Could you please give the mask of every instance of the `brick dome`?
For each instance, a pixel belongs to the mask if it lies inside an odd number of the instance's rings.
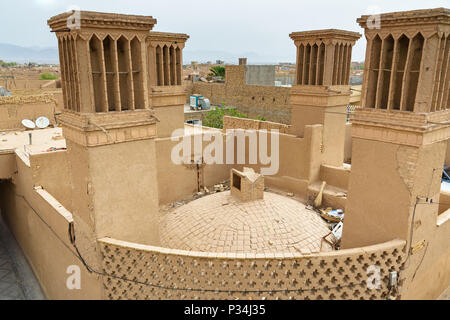
[[[243,202],[230,195],[230,191],[212,195],[199,199],[177,208],[162,217],[160,227],[161,245],[168,248],[189,251],[219,253],[251,253],[256,254],[273,253],[277,254],[284,253],[307,253],[333,250],[331,246],[321,239],[330,232],[326,223],[314,212],[306,209],[304,205],[293,199],[265,191],[264,199],[248,202]]]

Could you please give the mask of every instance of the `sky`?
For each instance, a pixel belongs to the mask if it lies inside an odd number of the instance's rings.
[[[249,53],[272,57],[280,61],[295,61],[295,47],[289,36],[290,32],[332,28],[341,29],[363,33],[356,20],[360,15],[388,12],[441,7],[449,7],[450,0],[332,0],[159,0],[0,0],[0,42],[29,47],[57,47],[55,35],[51,33],[46,23],[47,19],[55,15],[69,10],[75,6],[83,10],[145,15],[150,15],[158,20],[155,31],[187,33],[190,37],[185,50],[192,52],[209,51],[228,52],[243,56]],[[364,61],[366,43],[363,37],[354,47],[353,61]]]

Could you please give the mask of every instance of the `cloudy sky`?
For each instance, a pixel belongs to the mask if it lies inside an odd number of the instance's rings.
[[[227,52],[239,55],[254,54],[270,57],[279,61],[295,61],[295,47],[288,36],[290,32],[329,28],[336,28],[362,32],[355,20],[363,14],[441,7],[449,7],[449,0],[329,0],[119,0],[1,0],[0,21],[0,42],[24,46],[56,47],[56,39],[49,31],[45,21],[50,17],[76,6],[84,10],[150,15],[158,20],[156,31],[188,33],[191,37],[186,47],[186,51],[195,52],[208,51]],[[353,60],[364,60],[365,41],[361,39],[355,47]]]

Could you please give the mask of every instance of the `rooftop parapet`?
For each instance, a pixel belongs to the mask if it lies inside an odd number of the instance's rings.
[[[350,71],[352,52],[352,48],[357,40],[362,36],[358,33],[343,30],[330,29],[326,30],[319,30],[291,33],[290,36],[294,41],[297,48],[297,66],[296,85],[323,85],[328,86],[345,85],[349,85]]]
[[[363,16],[356,21],[364,28],[368,43],[366,53],[364,82],[362,96],[362,107],[369,108],[404,111],[411,112],[434,112],[450,108],[449,89],[450,10],[442,8],[435,9],[388,13],[377,16]]]
[[[146,31],[152,30],[154,25],[157,23],[157,20],[150,16],[129,15],[121,14],[105,13],[85,11],[68,11],[70,12],[63,13],[53,17],[48,20],[48,24],[51,28],[53,32],[66,32],[78,29],[78,30],[91,29],[119,29],[123,30]],[[71,25],[74,26],[78,23],[78,27],[74,27],[70,28]]]

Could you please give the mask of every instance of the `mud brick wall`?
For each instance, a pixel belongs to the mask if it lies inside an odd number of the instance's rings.
[[[226,80],[225,84],[196,82],[187,88],[192,89],[191,94],[200,94],[209,99],[213,105],[223,105],[237,107],[237,109],[251,117],[255,118],[260,115],[269,121],[278,122],[286,124],[290,124],[291,118],[290,95],[290,88],[269,86],[246,85],[245,78],[246,66],[226,66]]]

